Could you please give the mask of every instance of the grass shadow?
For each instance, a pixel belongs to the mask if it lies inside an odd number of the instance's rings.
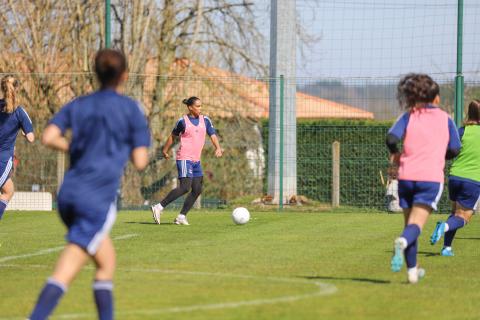
[[[440,256],[440,253],[436,252],[430,252],[422,251],[418,251],[417,254],[419,255],[423,255],[425,257],[429,257]]]
[[[123,223],[129,224],[133,224],[150,225],[158,225],[154,222],[142,222],[132,221],[128,221]],[[159,225],[161,226],[162,225],[174,225],[174,223],[172,222],[163,222]]]
[[[352,278],[347,277],[343,277],[325,276],[302,276],[299,278],[302,278],[310,280],[331,280],[350,281],[377,284],[390,284],[391,282],[392,281],[379,279],[364,278],[350,277]]]

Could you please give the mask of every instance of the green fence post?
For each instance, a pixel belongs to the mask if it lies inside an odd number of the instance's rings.
[[[111,1],[109,0],[105,0],[105,46],[106,48],[110,48],[111,46]]]
[[[284,76],[280,74],[280,148],[280,152],[279,159],[280,157],[279,170],[279,184],[280,188],[279,193],[279,209],[283,211],[283,192],[284,158]]]
[[[462,67],[463,63],[462,59],[463,57],[463,0],[458,0],[457,21],[457,68],[455,80],[455,109],[454,114],[455,122],[457,126],[461,126],[463,120],[464,100],[464,80]]]

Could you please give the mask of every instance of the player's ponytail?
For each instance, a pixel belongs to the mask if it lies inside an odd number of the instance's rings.
[[[193,96],[187,99],[183,99],[182,102],[185,105],[189,107],[194,105],[194,104],[197,100],[201,100],[197,97]]]
[[[3,110],[3,112],[9,113],[13,113],[17,107],[16,94],[16,89],[19,85],[18,81],[11,75],[6,75],[1,79],[1,83],[0,84],[3,95],[3,97],[5,102],[5,106]]]
[[[480,125],[480,100],[474,100],[469,104],[467,114],[467,118],[465,122],[465,125]]]

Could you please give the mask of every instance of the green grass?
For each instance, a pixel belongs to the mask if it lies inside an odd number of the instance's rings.
[[[428,240],[436,219],[444,216],[432,216],[421,237],[419,262],[427,271],[426,279],[417,285],[407,285],[405,271],[393,275],[389,269],[392,241],[401,231],[402,219],[400,215],[353,213],[291,213],[253,212],[252,220],[245,226],[233,226],[228,211],[193,212],[189,218],[191,226],[177,226],[170,224],[174,217],[174,211],[167,212],[165,220],[169,224],[155,225],[151,223],[150,212],[121,212],[112,233],[113,237],[129,234],[137,234],[133,238],[115,241],[118,259],[118,268],[115,281],[116,310],[118,319],[317,319],[480,319],[480,281],[480,221],[476,219],[456,236],[454,258],[446,258],[438,256],[439,246],[431,247]],[[50,275],[59,252],[45,254],[0,262],[0,319],[24,319],[29,313],[46,278]],[[54,213],[8,213],[0,223],[0,259],[10,256],[34,253],[44,249],[63,245],[64,228]],[[79,275],[56,310],[54,320],[62,315],[80,314],[74,319],[96,319],[91,290],[93,271],[91,266]],[[332,294],[317,295],[316,281],[335,286],[338,291]],[[233,308],[236,302],[257,301],[254,305],[243,305]],[[278,297],[288,297],[278,303],[266,303]]]

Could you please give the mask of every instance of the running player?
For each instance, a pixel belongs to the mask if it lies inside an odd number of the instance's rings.
[[[480,100],[473,100],[468,107],[468,114],[465,126],[459,129],[459,133],[462,141],[462,147],[459,155],[455,160],[450,170],[449,183],[449,195],[452,202],[452,213],[449,217],[446,222],[439,221],[431,237],[431,243],[432,245],[439,241],[444,234],[444,245],[441,251],[441,256],[454,256],[452,248],[452,243],[457,230],[465,226],[471,219],[480,202]]]
[[[40,320],[47,319],[75,277],[85,264],[91,259],[95,262],[96,270],[93,291],[99,319],[104,320],[113,320],[113,308],[112,283],[115,267],[115,252],[109,232],[116,218],[115,197],[126,163],[130,157],[137,170],[143,170],[148,162],[147,148],[150,143],[150,133],[143,113],[137,102],[116,92],[126,78],[127,65],[125,56],[117,50],[106,49],[98,52],[95,58],[95,71],[102,88],[91,94],[75,99],[63,107],[53,118],[43,133],[42,140],[44,145],[70,154],[70,168],[66,174],[58,196],[58,206],[61,218],[68,229],[66,238],[68,242],[58,260],[52,276],[48,280],[40,294],[36,305],[30,317],[31,320]],[[69,142],[65,137],[66,130],[71,130],[72,138]]]
[[[9,202],[13,196],[14,192],[14,184],[11,178],[10,178],[14,163],[14,151],[16,139],[19,130],[21,130],[27,141],[33,144],[34,138],[33,127],[30,119],[24,108],[17,104],[17,91],[19,87],[19,82],[12,75],[7,75],[2,78],[0,84],[3,95],[3,99],[0,100],[0,193],[0,219],[1,219]]]
[[[175,137],[180,137],[180,147],[177,152],[176,160],[178,175],[180,182],[179,186],[173,190],[159,203],[151,207],[154,221],[158,224],[160,224],[161,213],[167,205],[191,190],[184,203],[179,215],[175,218],[174,223],[178,225],[189,225],[186,216],[189,211],[202,191],[203,175],[201,164],[201,155],[205,142],[205,135],[208,134],[215,148],[215,157],[221,157],[223,152],[221,148],[214,128],[210,119],[201,114],[201,100],[196,97],[191,97],[182,101],[187,106],[189,113],[178,120],[176,125],[163,148],[163,154],[166,159],[169,159],[169,150],[173,143]]]
[[[409,283],[415,283],[424,275],[425,271],[417,267],[417,252],[418,244],[417,240],[432,210],[436,210],[443,189],[445,158],[451,159],[458,154],[461,146],[457,130],[454,123],[447,113],[438,107],[440,101],[438,84],[425,74],[409,74],[399,81],[397,89],[397,95],[400,105],[407,110],[390,129],[387,136],[387,143],[390,153],[390,161],[393,166],[398,167],[399,193],[400,205],[404,211],[405,225],[403,232],[394,242],[394,254],[391,261],[391,267],[394,272],[400,271],[405,258],[408,269],[407,278]],[[400,152],[397,145],[403,138],[403,151]]]

